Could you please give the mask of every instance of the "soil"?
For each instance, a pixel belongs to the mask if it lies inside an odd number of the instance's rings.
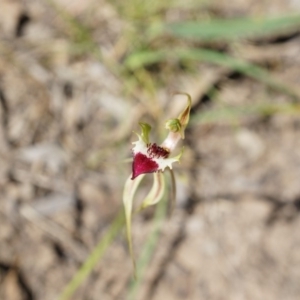
[[[235,72],[205,63],[197,64],[194,74],[182,71],[166,79],[167,84],[156,92],[156,100],[137,88],[136,97],[128,96],[124,90],[124,82],[109,69],[108,65],[89,55],[70,51],[72,31],[64,20],[48,1],[17,1],[1,0],[0,8],[0,300],[56,300],[66,285],[107,230],[122,207],[122,192],[124,183],[131,170],[131,166],[123,161],[131,155],[132,130],[138,131],[138,121],[145,120],[159,127],[176,108],[170,100],[170,90],[178,89],[190,93],[193,99],[191,124],[187,130],[182,161],[175,168],[177,183],[177,205],[172,217],[165,220],[161,229],[160,237],[136,298],[143,300],[179,299],[200,300],[247,300],[297,300],[300,294],[300,184],[300,121],[299,108],[279,111],[272,114],[247,112],[234,118],[217,118],[200,122],[198,117],[201,112],[209,113],[226,106],[242,111],[245,107],[266,102],[281,105],[297,103],[291,96]],[[272,75],[300,94],[300,29],[231,46],[231,52],[267,68]],[[110,246],[104,256],[71,299],[116,300],[126,299],[132,275],[132,268],[123,231]],[[118,53],[116,44],[124,25],[110,1],[57,1],[56,4],[65,9],[70,15],[88,23],[93,30],[93,37],[104,53]],[[242,1],[236,0],[229,4],[225,1],[213,1],[205,6],[205,10],[221,17],[240,17],[262,15],[273,16],[300,11],[299,1]],[[138,255],[152,227],[153,215],[151,209],[147,213],[135,217],[133,223],[134,246]],[[93,19],[88,18],[91,9],[95,11]],[[213,91],[217,92],[213,101],[210,96]]]

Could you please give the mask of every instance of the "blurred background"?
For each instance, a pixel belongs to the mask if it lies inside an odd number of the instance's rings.
[[[300,217],[300,1],[216,0],[126,0],[0,0],[0,299],[9,300],[99,299],[104,300],[174,300],[179,299],[204,300],[253,300],[300,299]],[[140,272],[137,282],[132,280],[132,267],[122,227],[117,221],[122,210],[122,195],[124,183],[131,171],[131,143],[136,138],[132,132],[139,130],[138,121],[146,121],[152,125],[151,140],[159,143],[165,137],[164,122],[171,117],[175,117],[185,104],[185,99],[171,96],[174,91],[188,92],[193,98],[191,120],[186,135],[181,163],[174,166],[177,183],[177,203],[171,219],[160,205],[135,217],[133,223],[134,244]],[[84,276],[72,281],[96,245],[100,247]],[[141,186],[141,194],[149,189],[150,180]]]

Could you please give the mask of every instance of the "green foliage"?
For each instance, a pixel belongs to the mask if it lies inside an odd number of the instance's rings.
[[[112,223],[107,231],[99,242],[87,258],[83,264],[74,275],[73,277],[63,290],[58,300],[66,300],[71,299],[72,296],[81,284],[85,281],[88,276],[99,262],[102,257],[107,249],[113,241],[125,224],[125,217],[122,209],[120,212]]]
[[[267,102],[260,102],[262,103],[244,105],[240,107],[227,106],[216,108],[198,113],[194,114],[191,120],[191,124],[207,124],[224,123],[235,124],[240,122],[244,120],[248,117],[267,117],[272,116],[276,114],[293,115],[299,115],[300,111],[300,105],[296,103],[288,103],[278,104]]]
[[[166,49],[154,51],[145,51],[134,53],[128,57],[124,64],[128,69],[135,70],[144,67],[152,63],[158,63],[164,61],[179,61],[183,60],[207,62],[223,67],[225,67],[255,79],[275,89],[285,93],[294,98],[299,98],[299,92],[276,79],[264,69],[258,66],[243,60],[235,58],[229,55],[219,52],[211,50],[201,49],[174,48],[172,49]]]
[[[257,38],[272,34],[276,34],[287,30],[296,29],[300,24],[300,18],[299,14],[294,16],[283,16],[275,18],[266,18],[262,17],[254,18],[227,19],[213,19],[206,21],[181,22],[179,23],[164,25],[163,30],[179,38],[188,38],[201,41],[209,41],[213,40],[218,41],[229,41],[233,39],[254,37]]]
[[[289,86],[274,79],[268,71],[247,61],[236,58],[228,53],[214,50],[203,47],[199,47],[199,42],[203,43],[207,42],[222,43],[230,50],[232,41],[240,43],[250,38],[260,38],[297,29],[300,24],[300,15],[290,15],[270,18],[262,16],[258,17],[233,19],[205,18],[198,17],[194,20],[190,20],[172,23],[165,22],[166,12],[172,9],[186,9],[190,12],[194,10],[201,12],[201,5],[205,4],[205,0],[199,2],[191,0],[187,3],[180,1],[170,0],[163,2],[157,0],[153,1],[134,0],[122,1],[115,0],[111,2],[125,23],[122,39],[124,43],[126,55],[121,65],[110,57],[103,56],[88,27],[80,22],[54,3],[53,0],[47,0],[69,27],[70,38],[73,43],[72,50],[75,54],[87,54],[92,55],[103,62],[115,75],[124,79],[124,85],[130,93],[137,87],[141,86],[153,95],[160,82],[161,77],[172,70],[173,74],[179,71],[178,66],[192,63],[205,62],[228,68],[255,79],[269,86],[298,99],[300,98],[299,92]],[[161,66],[158,75],[147,69],[157,64]]]

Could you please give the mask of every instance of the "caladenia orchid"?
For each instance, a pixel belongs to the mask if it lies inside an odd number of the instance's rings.
[[[135,212],[136,213],[147,207],[158,203],[163,198],[165,189],[165,182],[164,171],[166,170],[170,171],[173,185],[173,202],[175,199],[176,188],[175,179],[172,169],[172,164],[179,161],[182,155],[183,149],[177,156],[171,157],[171,155],[179,141],[184,138],[184,132],[189,120],[191,105],[191,97],[185,93],[176,93],[188,96],[187,97],[187,105],[177,118],[168,120],[166,123],[166,128],[169,132],[165,140],[159,145],[150,142],[149,137],[151,126],[145,123],[139,123],[141,130],[141,134],[137,134],[138,140],[135,142],[132,150],[133,154],[132,173],[126,181],[123,194],[123,200],[125,212],[127,236],[128,245],[134,268],[134,273],[136,269],[132,242],[131,227],[131,220],[133,212],[133,202],[136,191],[145,175],[148,173],[153,173],[153,186],[141,204]]]

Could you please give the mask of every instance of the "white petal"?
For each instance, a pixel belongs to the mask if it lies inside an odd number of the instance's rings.
[[[134,145],[133,150],[132,148],[134,154],[141,153],[147,156],[148,156],[147,151],[148,150],[147,146],[140,136],[141,135],[138,135],[139,139],[138,141],[131,143]]]
[[[172,169],[172,164],[179,161],[182,155],[183,151],[183,149],[177,156],[169,158],[156,158],[152,159],[159,165],[159,170],[164,171],[166,167],[170,167],[168,168]]]

